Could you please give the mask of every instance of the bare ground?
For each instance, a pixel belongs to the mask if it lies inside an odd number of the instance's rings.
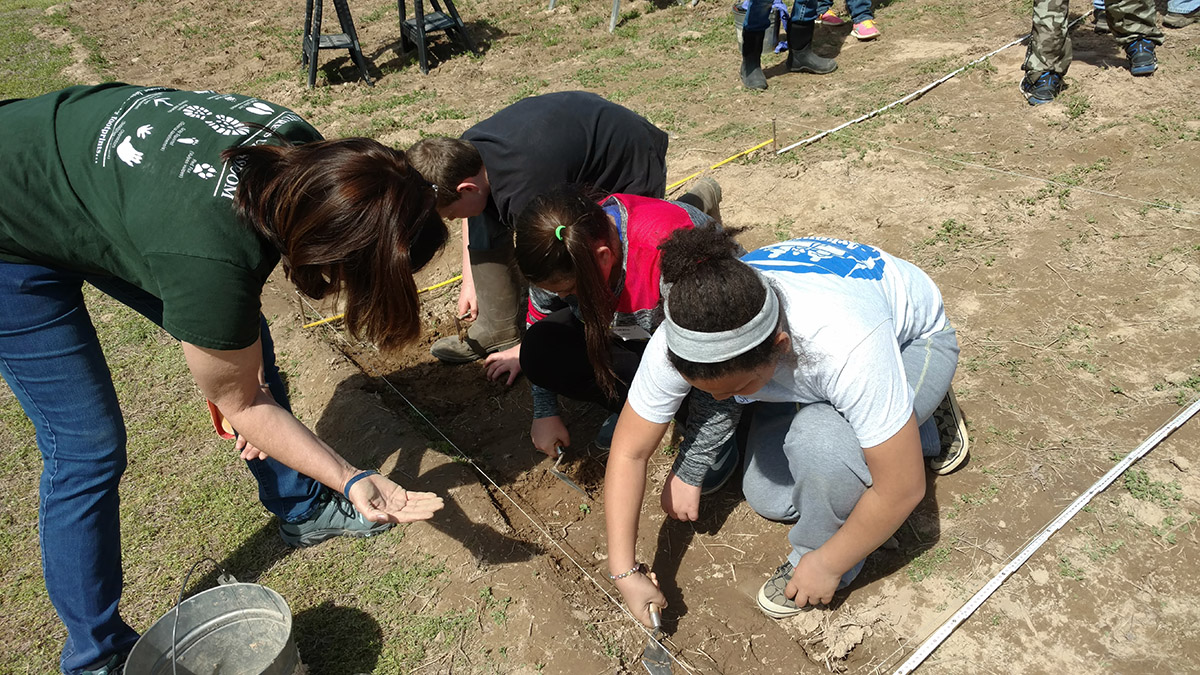
[[[779,158],[763,151],[718,169],[726,224],[748,226],[746,248],[793,236],[822,233],[871,243],[921,264],[941,287],[964,349],[955,387],[970,425],[973,457],[965,469],[930,482],[928,496],[897,534],[900,549],[873,554],[861,578],[828,610],[777,623],[757,613],[753,593],[786,553],[785,527],[757,518],[734,485],[709,500],[695,525],[665,521],[652,487],[643,513],[640,550],[665,582],[670,649],[689,669],[707,673],[878,672],[892,668],[1089,485],[1200,392],[1198,338],[1200,115],[1187,94],[1200,84],[1200,29],[1170,30],[1155,76],[1134,80],[1111,36],[1094,36],[1085,26],[1075,31],[1075,61],[1060,103],[1029,109],[1017,91],[1023,47],[1013,47],[904,107]],[[820,29],[820,51],[839,56],[840,70],[827,77],[790,75],[769,67],[770,91],[757,95],[738,88],[728,3],[628,3],[617,35],[605,33],[606,3],[566,3],[552,14],[532,0],[465,0],[458,5],[485,52],[474,58],[439,45],[442,59],[426,77],[397,52],[396,6],[380,1],[354,5],[361,39],[380,82],[366,89],[341,57],[325,55],[319,88],[308,92],[296,67],[301,16],[294,3],[74,1],[68,7],[109,60],[111,75],[126,81],[245,91],[294,107],[330,136],[364,133],[403,147],[425,134],[454,134],[519,96],[569,88],[591,88],[638,110],[671,132],[670,179],[681,178],[771,137],[773,123],[779,148],[882,105],[1028,32],[1028,7],[1018,2],[880,3],[881,40],[857,44],[844,30]],[[505,623],[481,624],[416,670],[437,672],[633,672],[645,638],[606,594],[602,508],[551,478],[528,441],[528,388],[485,382],[477,366],[444,367],[427,356],[427,344],[453,328],[454,287],[427,294],[423,344],[386,358],[327,329],[300,330],[313,317],[280,280],[269,300],[305,418],[332,444],[365,463],[376,461],[405,484],[445,494],[449,506],[435,522],[406,528],[396,558],[426,555],[445,561],[449,574],[422,609],[490,607],[475,591],[485,585],[511,599]],[[1161,445],[1075,518],[931,657],[929,672],[1190,672],[1200,660],[1200,578],[1195,516],[1200,510],[1200,454],[1194,422]],[[567,472],[599,499],[605,457],[585,442],[604,414],[583,406],[566,406],[577,450]],[[347,549],[334,547],[266,562],[230,555],[278,587],[283,564],[336,564]],[[316,672],[339,672],[335,646],[300,631],[302,653]],[[418,280],[426,286],[458,273],[453,247]],[[284,593],[299,613],[320,606],[322,595],[294,588]],[[400,397],[409,400],[495,484],[457,455]],[[668,449],[652,462],[652,486],[660,484],[671,463]],[[390,673],[386,653],[373,666]]]

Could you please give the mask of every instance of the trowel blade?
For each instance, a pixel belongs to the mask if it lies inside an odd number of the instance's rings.
[[[671,657],[660,642],[662,636],[661,619],[661,612],[655,605],[651,604],[650,609],[651,620],[653,625],[653,637],[649,640],[641,658],[642,665],[650,675],[672,675]]]
[[[569,487],[577,491],[587,499],[592,500],[589,494],[561,471],[558,468],[562,460],[564,451],[559,446],[557,459],[554,464],[549,470],[549,472],[563,482]]]

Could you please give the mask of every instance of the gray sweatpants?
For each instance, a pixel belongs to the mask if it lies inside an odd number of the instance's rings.
[[[749,504],[757,513],[771,520],[795,522],[788,535],[792,550],[787,559],[796,566],[801,556],[823,545],[842,525],[872,481],[859,440],[848,421],[828,402],[806,404],[761,402],[753,404],[745,413],[752,415],[746,450],[743,490]],[[953,327],[948,328],[925,339],[914,340],[901,346],[901,355],[908,382],[915,392],[914,411],[919,424],[928,420],[949,389],[960,352]],[[844,575],[840,587],[848,585],[862,568],[862,561]]]

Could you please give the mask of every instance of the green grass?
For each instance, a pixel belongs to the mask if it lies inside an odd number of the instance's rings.
[[[925,551],[919,556],[910,562],[905,569],[908,577],[914,582],[920,582],[934,575],[937,569],[949,560],[951,552],[950,547],[937,547]]]
[[[1183,498],[1182,492],[1179,484],[1173,481],[1169,483],[1161,481],[1152,480],[1145,470],[1134,469],[1125,473],[1123,480],[1126,488],[1134,498],[1156,504],[1161,507],[1166,508],[1172,507]]]
[[[37,27],[49,27],[65,25],[65,21],[59,17],[49,18],[44,11],[56,3],[52,0],[0,0],[0,23],[4,28],[0,32],[0,99],[32,97],[73,84],[61,71],[72,62],[70,47],[57,46],[35,36],[34,31]]]

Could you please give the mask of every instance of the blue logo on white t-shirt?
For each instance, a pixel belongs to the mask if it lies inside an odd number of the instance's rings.
[[[742,257],[743,261],[763,271],[785,271],[799,273],[833,274],[843,277],[876,280],[882,279],[885,263],[880,251],[870,246],[833,238],[801,238],[766,246],[751,252]]]

